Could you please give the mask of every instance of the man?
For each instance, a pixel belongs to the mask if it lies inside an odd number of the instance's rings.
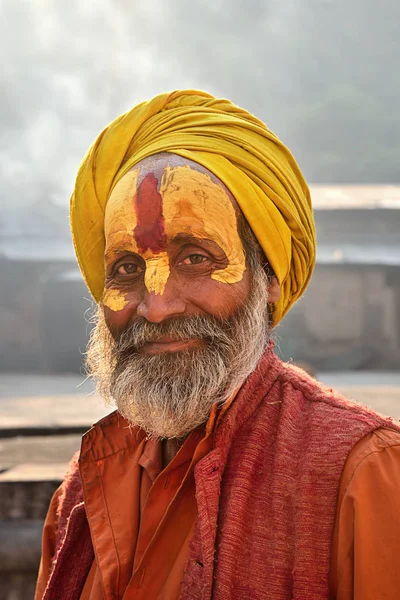
[[[44,529],[43,554],[35,599],[234,599],[363,600],[399,597],[400,508],[400,427],[391,420],[345,400],[319,384],[300,369],[282,363],[273,353],[272,330],[307,287],[315,261],[315,233],[309,192],[297,164],[285,146],[258,119],[230,103],[201,92],[187,91],[161,95],[136,107],[109,125],[92,146],[80,167],[71,204],[71,225],[78,261],[87,284],[98,304],[97,322],[88,349],[88,368],[105,398],[115,402],[118,410],[95,425],[83,438],[80,454],[52,501]]]

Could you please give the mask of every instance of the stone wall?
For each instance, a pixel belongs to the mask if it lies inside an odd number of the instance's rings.
[[[369,368],[386,370],[398,367],[400,353],[400,210],[319,210],[315,211],[318,236],[317,267],[305,296],[292,308],[284,323],[276,331],[283,357],[297,361],[310,361],[316,369],[328,370]],[[0,287],[0,368],[5,371],[16,370],[32,370],[44,372],[78,372],[82,365],[82,359],[90,329],[87,314],[91,307],[90,296],[81,278],[75,262],[58,262],[49,260],[45,261],[0,260],[0,279],[8,284]]]
[[[294,307],[276,331],[279,353],[286,359],[311,363],[316,370],[345,370],[368,369],[372,370],[387,369],[396,369],[400,361],[400,288],[397,284],[396,269],[381,266],[363,267],[350,265],[326,266],[319,265],[316,269],[314,276],[304,296]]]
[[[41,541],[43,525],[51,497],[56,489],[60,484],[66,470],[66,464],[52,464],[18,465],[0,474],[0,600],[33,600],[41,553]]]

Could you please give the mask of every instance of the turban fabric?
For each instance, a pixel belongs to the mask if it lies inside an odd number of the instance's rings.
[[[71,227],[76,254],[84,279],[95,300],[100,301],[104,286],[104,220],[105,208],[112,189],[128,170],[142,159],[157,153],[168,151],[192,160],[207,168],[226,185],[235,198],[261,246],[281,286],[281,298],[274,306],[273,321],[276,325],[308,285],[315,262],[315,231],[309,190],[298,166],[288,149],[264,124],[249,113],[224,99],[217,99],[205,92],[186,90],[162,94],[135,107],[110,123],[98,137],[85,156],[79,169],[71,202]]]

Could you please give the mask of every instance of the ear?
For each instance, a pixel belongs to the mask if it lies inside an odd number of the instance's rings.
[[[268,288],[268,302],[269,304],[273,304],[277,302],[280,298],[281,292],[281,288],[279,283],[275,275],[271,277],[270,282]]]

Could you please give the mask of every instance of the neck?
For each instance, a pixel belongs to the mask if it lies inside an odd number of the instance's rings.
[[[162,441],[162,468],[164,469],[173,459],[182,445],[184,440],[174,438],[172,439],[166,439]]]

